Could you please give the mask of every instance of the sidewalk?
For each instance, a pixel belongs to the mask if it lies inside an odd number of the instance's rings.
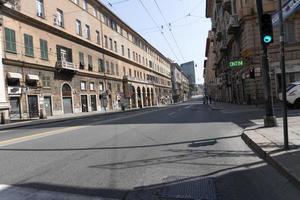
[[[260,109],[263,107],[260,105],[257,106],[255,105],[236,104],[233,104],[221,102],[212,102],[212,104],[208,104],[208,105],[212,110],[216,110],[233,109],[237,110],[250,109]]]
[[[300,189],[300,125],[300,116],[295,117],[289,117],[289,142],[291,150],[287,151],[283,150],[284,143],[283,132],[283,128],[281,124],[277,127],[269,128],[265,128],[258,125],[255,127],[245,129],[242,135],[242,139],[247,143],[250,148],[254,151],[261,157],[274,167],[283,175],[287,177],[291,182],[295,184],[298,189]],[[281,123],[282,119],[278,119],[278,122]]]
[[[49,117],[46,119],[39,119],[23,121],[14,122],[7,124],[0,124],[0,131],[3,130],[18,128],[23,127],[38,125],[53,123],[71,120],[75,119],[79,119],[83,118],[90,117],[105,115],[110,115],[122,113],[128,113],[136,111],[149,110],[162,107],[165,107],[165,105],[161,105],[163,106],[156,106],[140,108],[128,109],[124,111],[120,110],[111,110],[106,112],[102,111],[89,112],[83,113],[75,113],[71,114],[59,115]]]

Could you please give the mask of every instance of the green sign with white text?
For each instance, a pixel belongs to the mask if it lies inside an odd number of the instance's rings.
[[[243,67],[244,65],[244,61],[242,60],[234,60],[236,61],[231,61],[229,62],[229,66],[230,68]]]

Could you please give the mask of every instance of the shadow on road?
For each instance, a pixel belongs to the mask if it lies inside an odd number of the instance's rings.
[[[158,200],[181,199],[195,199],[218,200],[237,200],[241,199],[246,200],[263,200],[267,199],[278,200],[286,199],[293,200],[299,199],[300,192],[295,188],[289,189],[283,186],[279,191],[278,188],[281,184],[287,184],[287,181],[281,182],[283,181],[276,178],[272,180],[270,186],[269,176],[272,172],[269,166],[265,165],[263,161],[260,161],[228,168],[212,173],[191,177],[165,177],[162,182],[157,184],[129,189],[107,188],[95,187],[91,188],[36,182],[31,182],[16,184],[13,186],[24,188],[36,189],[41,192],[45,191],[54,192],[58,192],[90,196],[90,198],[95,197],[109,198],[121,200]],[[257,182],[257,178],[263,176],[266,178]],[[0,192],[0,196],[6,192],[5,190]],[[33,198],[32,198],[32,200],[38,200]]]

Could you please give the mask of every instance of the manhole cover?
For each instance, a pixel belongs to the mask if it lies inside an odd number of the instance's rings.
[[[164,187],[160,193],[158,195],[159,199],[162,200],[217,200],[216,191],[216,190],[213,178],[198,178],[200,179],[186,180],[185,180],[170,184]],[[174,179],[174,177],[171,178]]]

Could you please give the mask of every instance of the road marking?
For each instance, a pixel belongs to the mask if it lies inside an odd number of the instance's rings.
[[[190,105],[183,108],[188,109],[193,105]]]
[[[15,138],[2,141],[0,141],[0,147],[19,143],[33,140],[55,135],[64,133],[70,131],[77,130],[89,127],[95,125],[100,125],[108,122],[117,121],[123,119],[125,119],[138,116],[141,115],[164,110],[169,109],[172,107],[167,107],[162,109],[144,112],[133,115],[115,118],[113,119],[109,119],[101,121],[90,123],[85,126],[74,126],[57,130],[48,131],[39,133],[36,133],[31,135]]]
[[[172,112],[167,115],[171,116],[174,115],[176,112]]]
[[[31,135],[21,137],[12,139],[6,140],[0,142],[0,147],[5,146],[22,142],[24,142],[32,140],[54,135],[69,131],[76,130],[76,129],[85,128],[84,126],[73,126],[75,127],[70,127],[57,130],[55,130],[44,132],[38,133]]]

